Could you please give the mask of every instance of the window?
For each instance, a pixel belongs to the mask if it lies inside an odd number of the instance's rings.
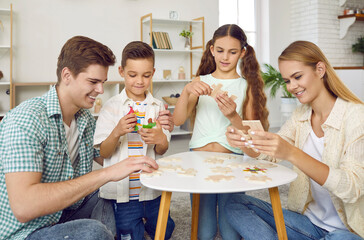
[[[256,0],[219,0],[219,26],[226,24],[236,24],[240,26],[244,31],[247,36],[249,45],[253,46],[254,49],[258,45],[256,41],[257,41],[256,12],[257,14],[256,7]]]

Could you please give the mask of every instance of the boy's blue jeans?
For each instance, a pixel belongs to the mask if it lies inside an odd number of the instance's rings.
[[[230,223],[240,234],[246,240],[258,239],[261,240],[271,240],[278,239],[271,204],[256,198],[240,193],[238,194],[234,194],[225,206],[225,210],[229,217],[228,219]],[[288,239],[317,240],[321,239],[330,240],[363,240],[360,236],[345,230],[338,230],[329,232],[313,224],[305,215],[285,209],[283,209],[284,220],[285,222]]]
[[[74,210],[64,210],[58,223],[52,226],[44,227],[35,231],[28,236],[25,240],[47,240],[52,239],[56,240],[60,239],[95,240],[113,240],[115,234],[111,233],[115,231],[115,221],[113,215],[113,211],[112,204],[98,197],[98,191],[86,196],[80,207]]]
[[[144,239],[144,231],[146,231],[152,239],[154,239],[156,228],[159,210],[161,196],[153,200],[147,201],[132,200],[128,202],[124,203],[116,203],[116,201],[112,200],[114,204],[115,218],[117,233],[117,239],[127,239],[140,240]],[[169,214],[168,218],[165,236],[165,240],[171,238],[175,225],[174,221],[172,219]],[[144,218],[145,224],[143,221]]]
[[[227,220],[229,217],[224,210],[224,206],[229,198],[234,194],[230,193],[226,193],[224,194],[200,194],[199,214],[198,229],[198,239],[203,240],[210,240],[214,239],[217,233],[217,225],[219,225],[219,231],[222,238],[228,240],[240,240],[241,238],[239,234],[231,227]],[[191,195],[191,201],[192,199],[192,193]]]

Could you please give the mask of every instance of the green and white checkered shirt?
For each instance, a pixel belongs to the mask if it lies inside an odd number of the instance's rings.
[[[42,172],[41,182],[47,183],[52,182],[58,182],[72,179],[90,172],[92,168],[92,162],[94,158],[99,156],[99,152],[93,148],[93,138],[95,126],[95,120],[88,110],[81,109],[75,116],[79,133],[79,153],[77,165],[73,168],[70,160],[64,126],[56,88],[52,87],[48,93],[41,97],[30,99],[9,112],[0,123],[0,233],[0,239],[23,239],[36,229],[54,224],[58,222],[63,211],[61,211],[35,219],[26,223],[20,223],[15,217],[10,207],[8,197],[5,181],[5,174],[12,172]],[[81,202],[81,199],[76,205]]]

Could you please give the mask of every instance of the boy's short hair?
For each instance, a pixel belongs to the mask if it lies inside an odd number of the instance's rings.
[[[154,68],[155,58],[154,52],[150,45],[144,42],[140,41],[133,41],[126,45],[124,49],[123,50],[122,55],[121,66],[124,68],[128,59],[151,59],[153,63]]]
[[[58,80],[57,85],[61,82],[61,73],[63,68],[65,67],[69,68],[75,78],[76,76],[84,70],[91,65],[94,64],[103,65],[101,66],[108,67],[114,65],[116,60],[115,56],[111,50],[106,46],[94,40],[87,37],[81,36],[75,36],[68,40],[64,45],[61,50],[60,54],[58,58],[57,69],[57,76]]]

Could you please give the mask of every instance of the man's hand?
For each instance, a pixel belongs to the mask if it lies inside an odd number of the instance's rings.
[[[158,165],[155,160],[149,157],[145,156],[141,157],[130,157],[123,160],[109,167],[105,168],[107,172],[107,174],[111,177],[111,181],[119,181],[130,175],[131,173],[136,172],[140,170],[147,172],[151,172],[156,169],[158,169]]]

